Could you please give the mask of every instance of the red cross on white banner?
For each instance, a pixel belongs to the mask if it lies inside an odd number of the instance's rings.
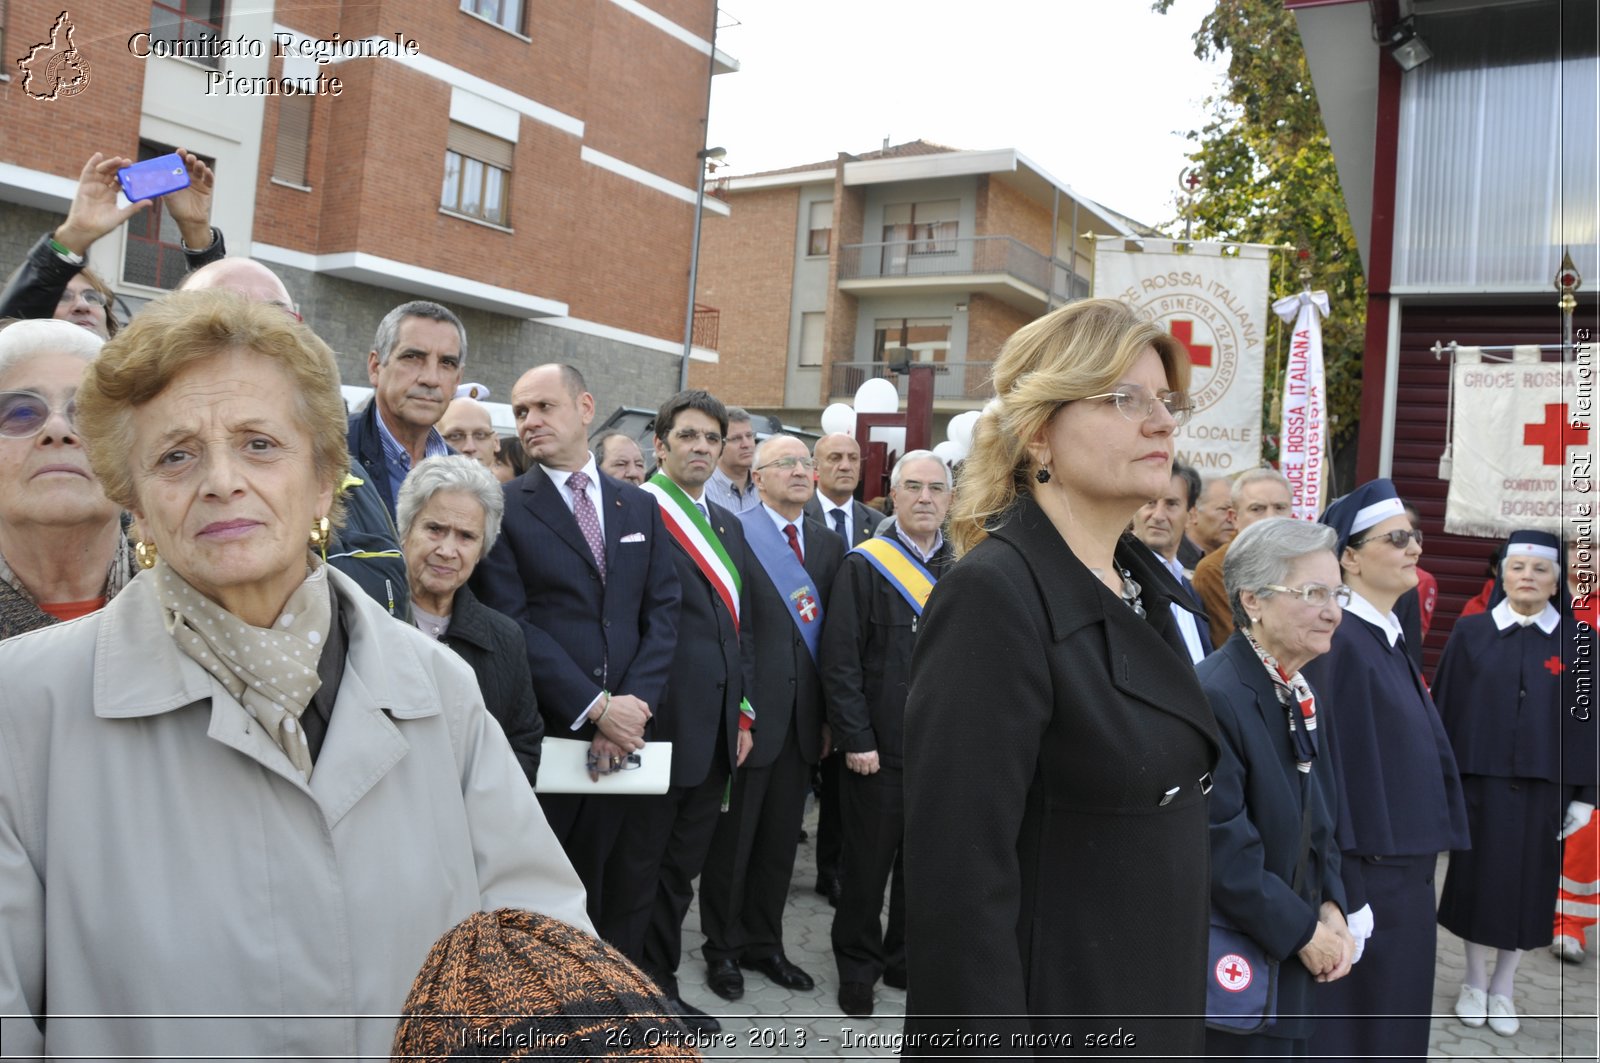
[[[1213,346],[1193,343],[1194,322],[1190,319],[1175,318],[1171,322],[1170,333],[1188,348],[1193,366],[1210,368],[1213,363]]]
[[[1530,422],[1523,427],[1523,445],[1542,447],[1542,465],[1560,466],[1564,463],[1566,451],[1569,447],[1588,445],[1589,432],[1587,424],[1573,424],[1568,422],[1568,407],[1564,404],[1545,404],[1544,422]]]

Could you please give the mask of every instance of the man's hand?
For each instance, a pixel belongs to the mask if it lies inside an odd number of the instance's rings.
[[[189,186],[160,198],[166,210],[178,226],[184,245],[195,251],[205,250],[212,242],[210,221],[214,175],[210,168],[196,155],[180,147],[177,152],[187,167],[190,180]]]
[[[865,775],[870,775],[876,773],[880,770],[879,754],[875,750],[862,753],[845,752],[845,765],[850,771]]]
[[[626,753],[622,748],[603,736],[598,735],[592,740],[589,761],[592,766],[589,774],[592,782],[598,781],[601,775],[621,770]]]
[[[753,733],[748,730],[739,730],[737,738],[737,749],[736,766],[742,766],[753,747]]]
[[[117,201],[120,185],[116,177],[117,170],[132,165],[133,160],[120,156],[106,156],[96,151],[84,165],[75,194],[66,219],[53,235],[56,241],[77,254],[84,255],[94,242],[115,229],[132,216],[148,207],[150,201],[140,201],[118,208]]]
[[[608,738],[626,752],[638,751],[644,747],[643,733],[645,725],[652,715],[647,705],[636,697],[629,695],[613,694],[601,714],[603,718],[598,724],[601,734]]]

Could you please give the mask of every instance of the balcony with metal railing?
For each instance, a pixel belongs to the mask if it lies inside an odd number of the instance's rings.
[[[977,408],[994,396],[991,378],[994,362],[940,361],[920,364],[935,364],[934,400],[939,406],[946,409]],[[828,401],[850,400],[866,380],[880,377],[888,379],[895,384],[902,400],[907,396],[908,377],[905,373],[894,373],[892,362],[836,362],[828,366],[829,384]]]
[[[837,276],[839,289],[856,293],[946,293],[983,292],[1028,312],[1041,313],[1048,307],[1089,296],[1089,278],[1074,272],[1066,262],[1043,254],[1010,236],[974,236],[842,245]]]

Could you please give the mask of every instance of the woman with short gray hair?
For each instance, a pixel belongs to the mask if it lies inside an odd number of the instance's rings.
[[[535,782],[544,728],[535,701],[523,636],[512,621],[480,602],[466,585],[468,578],[499,536],[504,510],[504,496],[500,483],[484,465],[463,455],[426,458],[408,473],[397,498],[397,522],[406,563],[414,624],[423,632],[453,648],[474,670],[487,708],[502,727],[531,785]]]
[[[1344,977],[1353,962],[1354,946],[1345,924],[1339,850],[1334,833],[1338,797],[1333,766],[1322,746],[1315,695],[1301,673],[1301,667],[1328,649],[1349,594],[1332,551],[1337,535],[1328,527],[1287,518],[1272,518],[1250,525],[1233,540],[1224,563],[1224,581],[1237,632],[1196,669],[1223,736],[1210,804],[1212,922],[1241,932],[1258,946],[1257,962],[1278,967],[1275,1023],[1254,1029],[1239,1018],[1227,1023],[1208,1005],[1207,1055],[1260,1055],[1305,1058],[1315,1005],[1314,984]],[[1207,972],[1209,1001],[1234,999],[1237,966],[1212,963]],[[1259,968],[1250,977],[1267,979],[1269,972]]]

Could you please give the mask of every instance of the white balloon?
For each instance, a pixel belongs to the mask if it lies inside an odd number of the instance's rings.
[[[847,403],[835,402],[826,407],[821,414],[821,426],[825,434],[845,433],[853,437],[856,424],[856,411]]]
[[[952,419],[947,430],[948,439],[958,445],[964,453],[970,450],[972,444],[973,432],[980,415],[980,411],[967,411]]]
[[[952,440],[947,440],[938,444],[933,448],[933,452],[948,466],[953,466],[966,458],[966,451],[956,442]]]
[[[888,379],[879,377],[865,381],[856,392],[854,403],[856,411],[863,413],[895,413],[899,407],[899,396],[895,384]]]

